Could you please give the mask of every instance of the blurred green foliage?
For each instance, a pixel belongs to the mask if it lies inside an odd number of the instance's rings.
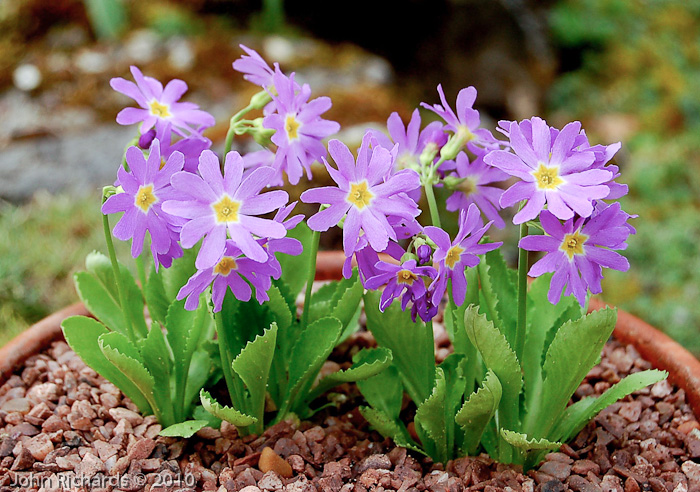
[[[86,255],[94,250],[106,251],[105,240],[102,234],[102,221],[99,196],[76,197],[67,195],[53,196],[38,193],[31,202],[22,206],[4,205],[0,208],[0,347],[29,325],[61,308],[78,301],[72,277],[74,272],[83,269]],[[129,244],[117,242],[116,246],[119,258],[127,258]]]
[[[604,286],[605,299],[634,313],[667,332],[698,355],[700,348],[700,0],[562,0],[553,8],[550,19],[555,41],[569,59],[562,60],[572,69],[557,80],[551,91],[550,110],[569,119],[581,119],[595,143],[610,143],[610,121],[617,121],[613,129],[624,142],[620,158],[623,179],[630,184],[630,194],[622,200],[624,209],[641,217],[633,222],[639,233],[631,239],[626,255],[632,264],[630,273],[608,272]],[[608,116],[608,125],[600,124]]]

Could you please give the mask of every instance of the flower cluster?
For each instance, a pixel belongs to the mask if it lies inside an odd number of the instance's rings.
[[[337,186],[307,189],[301,196],[303,202],[321,204],[319,212],[307,220],[311,230],[324,231],[339,224],[343,228],[344,276],[350,277],[354,261],[366,289],[384,288],[381,309],[400,296],[402,307],[427,321],[435,315],[439,302],[449,290],[456,306],[466,300],[466,269],[476,267],[480,256],[501,246],[484,238],[490,226],[506,227],[501,210],[521,204],[512,221],[516,224],[540,222],[545,235],[522,237],[520,248],[548,253],[529,270],[532,276],[555,271],[548,298],[555,303],[563,291],[584,304],[587,292],[600,293],[603,267],[625,270],[629,264],[613,250],[624,248],[627,236],[634,231],[620,207],[603,201],[616,199],[628,192],[626,186],[615,182],[620,170],[609,162],[621,145],[591,146],[578,121],[558,130],[537,117],[519,122],[500,121],[499,130],[509,141],[499,141],[481,125],[473,86],[459,91],[454,111],[438,85],[439,104],[421,104],[442,118],[423,127],[417,109],[406,126],[396,112],[387,120],[387,133],[370,130],[365,135],[355,157],[344,143],[331,139],[327,148],[334,165],[328,162],[323,140],[339,130],[338,124],[320,117],[332,106],[329,97],[311,98],[311,88],[284,74],[276,63],[272,68],[258,53],[242,45],[245,54],[232,67],[262,89],[244,111],[231,118],[231,134],[251,133],[264,148],[242,156],[226,148],[224,172],[202,131],[213,124],[213,118],[193,104],[179,101],[187,86],[177,79],[164,86],[131,67],[136,84],[120,78],[112,79],[112,87],[134,99],[140,107],[122,109],[116,120],[122,124],[140,123],[139,147],[130,147],[116,184],[121,191],[105,200],[104,213],[125,212],[113,231],[116,237],[132,241],[132,255],[139,256],[148,231],[155,264],[166,266],[201,241],[195,264],[198,272],[179,293],[191,308],[197,307],[199,294],[212,284],[215,307],[219,309],[227,286],[241,299],[250,299],[253,285],[258,301],[265,301],[271,278],[279,278],[281,269],[274,253],[300,254],[300,243],[284,236],[302,217],[283,222],[290,211],[286,191],[262,191],[265,187],[283,184],[285,176],[294,185],[305,175],[311,179],[311,163],[321,161]],[[453,240],[441,227],[433,187],[450,189],[445,208],[459,214],[459,229]],[[419,204],[424,188],[432,225],[423,227]],[[243,119],[247,111],[263,109],[263,117],[253,120]],[[520,179],[505,191],[500,184],[512,177]],[[273,220],[262,217],[277,210],[279,215]]]
[[[625,271],[630,267],[626,259],[613,250],[625,249],[627,237],[635,230],[626,223],[631,216],[623,211],[618,204],[609,205],[603,199],[616,199],[627,193],[627,187],[614,181],[619,175],[618,166],[606,165],[620,147],[619,143],[606,146],[591,147],[578,122],[569,123],[561,131],[549,126],[542,118],[535,117],[521,122],[500,122],[501,131],[509,138],[511,151],[501,150],[492,151],[483,158],[485,162],[520,180],[502,194],[499,205],[505,207],[520,203],[526,203],[514,216],[513,222],[519,225],[539,218],[545,236],[528,236],[521,239],[519,247],[532,251],[547,251],[546,256],[533,265],[528,274],[536,278],[546,272],[554,272],[548,297],[551,303],[557,303],[565,287],[565,295],[573,294],[583,307],[587,292],[601,293],[602,267]]]
[[[480,126],[474,87],[459,90],[454,110],[438,85],[439,104],[421,104],[440,118],[423,127],[417,108],[406,125],[396,112],[388,117],[386,132],[367,130],[356,153],[338,139],[325,140],[339,130],[339,124],[321,118],[332,107],[329,97],[311,98],[311,87],[269,64],[256,52],[243,46],[244,54],[232,67],[261,89],[246,107],[231,117],[222,155],[216,155],[203,133],[215,119],[191,103],[178,101],[188,87],[177,79],[164,86],[131,67],[136,84],[117,77],[111,86],[139,104],[118,113],[119,124],[140,124],[137,145],[128,146],[114,186],[104,188],[103,217],[112,273],[105,272],[106,258],[97,254],[76,277],[79,295],[98,319],[74,317],[63,324],[68,342],[85,361],[120,387],[144,413],[154,412],[166,435],[190,435],[211,422],[198,417],[195,405],[236,426],[240,435],[262,434],[265,427],[289,418],[305,419],[326,406],[318,398],[338,384],[357,381],[368,405],[359,411],[377,431],[440,462],[484,449],[495,459],[531,466],[583,426],[600,406],[664,377],[658,370],[640,373],[574,412],[565,409],[577,385],[594,364],[616,323],[613,309],[584,315],[587,295],[601,292],[603,268],[629,269],[627,260],[620,253],[634,229],[616,200],[628,192],[611,160],[621,144],[591,146],[578,121],[557,130],[540,118],[498,123],[506,142]],[[341,373],[321,375],[324,360],[357,327],[360,302],[364,301],[367,327],[379,345],[354,354],[353,365]],[[342,227],[343,278],[312,291],[321,231]],[[336,184],[304,190],[300,200],[320,206],[304,225],[286,191],[270,188],[312,177],[312,163],[319,161]],[[514,277],[497,249],[503,244],[487,237],[492,225],[503,229],[509,215],[520,230],[518,273]],[[122,213],[112,234],[130,243],[142,288],[118,263],[109,230],[109,214]],[[432,321],[441,305],[454,354],[435,364]],[[250,134],[263,148],[243,155],[231,148],[236,135]],[[398,410],[404,400],[402,385],[415,407],[412,433]],[[225,380],[231,406],[223,406],[208,392]],[[442,226],[445,210],[457,213],[455,230]],[[544,253],[530,268],[528,251]],[[542,277],[528,292],[528,274]],[[294,303],[306,288],[300,314]],[[386,386],[400,389],[385,395]]]

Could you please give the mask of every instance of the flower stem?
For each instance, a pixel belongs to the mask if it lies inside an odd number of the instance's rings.
[[[253,104],[251,103],[237,113],[231,118],[229,128],[226,136],[224,150],[224,157],[231,150],[233,139],[235,135],[235,127],[237,122],[248,112],[253,109]]]
[[[135,342],[137,340],[133,324],[126,308],[127,304],[124,287],[122,283],[122,278],[112,238],[108,215],[103,213],[103,227],[109,255],[114,275],[120,306],[126,327],[127,327],[131,340]],[[103,195],[103,204],[106,199]]]
[[[146,284],[147,280],[144,263],[143,256],[144,253],[140,254],[135,260],[137,271],[142,292],[145,292]]]
[[[320,231],[313,231],[311,243],[311,253],[309,258],[308,275],[306,286],[303,308],[301,323],[302,329],[307,328],[311,301],[312,290],[316,272],[316,263],[320,240]]]
[[[430,212],[432,224],[436,227],[441,227],[441,224],[436,199],[434,194],[433,185],[427,182],[424,186],[427,201]]]
[[[528,251],[519,247],[518,266],[518,313],[516,329],[515,351],[518,360],[522,361],[525,343],[527,324],[526,314],[527,308],[527,283],[528,261]],[[524,238],[528,233],[528,227],[527,223],[520,224],[520,239]]]

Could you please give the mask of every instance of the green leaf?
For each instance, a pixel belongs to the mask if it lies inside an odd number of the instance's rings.
[[[245,402],[233,402],[248,414],[254,416],[259,424],[255,432],[262,432],[263,419],[267,384],[271,365],[275,352],[276,338],[278,329],[276,324],[272,323],[269,329],[249,343],[234,360],[232,364],[232,369],[240,378],[246,387],[248,394]]]
[[[563,443],[549,441],[543,438],[539,439],[530,439],[527,435],[506,429],[501,429],[501,435],[504,439],[507,442],[514,447],[528,451],[533,450],[547,450],[556,449],[560,447]]]
[[[107,257],[99,253],[92,252],[86,260],[87,272],[77,272],[74,276],[77,291],[80,298],[90,312],[106,325],[109,329],[129,336],[130,332],[125,320],[123,311],[120,305],[116,287],[116,283],[111,263]],[[135,325],[136,334],[144,337],[147,333],[147,327],[144,314],[142,294],[128,269],[120,264],[120,272],[127,302],[125,309],[129,318]]]
[[[284,413],[291,410],[303,417],[308,412],[307,408],[300,407],[304,402],[311,387],[323,364],[331,353],[342,330],[340,322],[336,318],[326,317],[311,323],[301,334],[291,353],[289,369],[289,380],[287,392],[284,399],[284,406],[279,412]]]
[[[393,364],[388,366],[385,370],[374,376],[365,380],[357,381],[357,385],[361,392],[364,398],[371,407],[379,411],[391,419],[396,420],[399,418],[403,397],[403,385],[397,369]]]
[[[168,346],[164,335],[158,323],[154,323],[151,328],[146,338],[142,340],[140,353],[145,367],[153,377],[154,381],[154,399],[161,413],[161,424],[167,426],[177,422],[174,416],[174,405],[171,394],[171,376],[173,364]]]
[[[555,439],[565,442],[574,436],[593,418],[601,411],[610,405],[632,393],[666,378],[668,374],[664,371],[654,370],[643,371],[629,375],[597,397],[587,397],[568,407],[552,432]]]
[[[393,357],[393,363],[398,369],[407,392],[416,404],[422,403],[431,395],[435,378],[435,363],[433,333],[431,328],[419,320],[414,323],[409,312],[402,311],[398,302],[392,304],[382,313],[379,309],[379,304],[381,293],[376,291],[368,291],[365,295],[365,310],[367,318],[367,328],[372,332],[379,346],[387,347],[391,350]]]
[[[158,275],[162,280],[163,288],[168,305],[176,300],[178,292],[197,271],[195,263],[197,252],[194,248],[184,250],[183,257],[174,259],[170,268],[165,268],[159,269]]]
[[[546,437],[562,413],[571,397],[585,376],[598,360],[604,345],[612,333],[616,320],[616,311],[608,308],[588,314],[583,318],[565,323],[557,332],[547,352],[543,368],[543,378],[541,397],[535,399],[528,411],[525,428],[529,435],[536,437]]]
[[[447,427],[453,423],[447,421],[446,395],[447,391],[444,371],[439,366],[436,370],[435,385],[431,394],[425,401],[418,406],[414,420],[416,431],[425,449],[434,460],[441,462],[446,462],[451,454],[452,445],[449,441]]]
[[[354,269],[353,274],[349,279],[343,279],[339,281],[334,281],[324,284],[312,295],[311,304],[309,310],[309,317],[310,321],[314,321],[328,315],[335,317],[340,320],[344,328],[348,328],[353,319],[358,311],[364,290],[358,274],[357,269]]]
[[[115,332],[111,332],[100,336],[98,342],[101,350],[105,357],[111,362],[131,380],[135,384],[146,399],[159,421],[163,422],[161,410],[155,398],[155,381],[153,377],[145,367],[140,355],[133,346],[130,345],[127,339],[120,334]]]
[[[520,394],[523,384],[520,365],[515,353],[502,333],[483,315],[478,315],[476,306],[470,306],[465,313],[465,327],[468,337],[480,353],[487,369],[492,370],[498,378],[502,386],[502,395],[499,410],[500,426],[508,428],[519,428],[520,422],[519,414],[520,402]]]
[[[205,410],[221,420],[225,420],[239,428],[244,428],[250,425],[257,423],[257,418],[244,414],[233,408],[221,405],[206,391],[202,388],[200,395],[201,403]]]
[[[530,438],[526,435],[521,433],[502,428],[500,434],[503,440],[508,444],[519,451],[512,454],[516,458],[512,461],[523,464],[524,471],[531,469],[542,460],[547,451],[558,449],[563,443],[557,442],[553,442],[543,438],[537,439]]]
[[[351,278],[340,280],[331,300],[332,309],[331,316],[339,319],[344,329],[347,328],[357,312],[364,293],[364,288],[359,277],[358,271],[355,267]]]
[[[573,317],[577,318],[581,316],[581,309],[577,301],[571,296],[564,297],[555,305],[551,304],[547,297],[551,279],[551,274],[545,274],[538,278],[531,284],[528,294],[527,330],[523,356],[523,364],[525,384],[525,406],[530,407],[532,398],[539,398],[542,381],[542,366],[546,352],[556,332],[561,325]]]
[[[209,424],[208,420],[189,420],[181,423],[174,424],[162,430],[159,434],[160,436],[169,437],[177,437],[190,438],[197,432]]]
[[[389,417],[380,410],[373,408],[361,406],[360,412],[370,425],[373,428],[383,436],[391,438],[397,446],[403,447],[421,454],[427,455],[410,436],[407,430],[401,421]]]
[[[73,316],[64,320],[61,324],[65,339],[71,348],[87,365],[116,386],[145,414],[152,414],[150,405],[137,386],[111,362],[107,359],[100,348],[99,339],[110,332],[103,324],[91,318],[80,316]]]
[[[510,345],[514,345],[515,333],[517,321],[517,285],[516,272],[508,267],[499,248],[487,253],[479,268],[482,291],[488,307],[488,313],[492,315],[493,322],[505,336]]]
[[[197,271],[194,265],[196,254],[194,250],[185,250],[183,257],[174,260],[170,268],[160,268],[158,272],[155,271],[155,266],[152,266],[144,291],[147,305],[152,318],[167,326],[166,318],[169,307],[175,300],[178,292]]]
[[[303,247],[302,253],[298,256],[294,256],[278,253],[275,254],[282,268],[282,279],[289,288],[295,299],[304,287],[309,276],[309,269],[311,250],[312,232],[303,220],[293,229],[287,232],[287,237],[298,239],[301,243]]]
[[[386,348],[376,348],[374,349],[363,349],[353,356],[353,364],[350,368],[333,373],[323,378],[310,394],[306,402],[310,402],[330,389],[343,383],[350,382],[355,382],[373,377],[382,371],[390,365],[392,360],[392,355],[390,350]]]
[[[212,321],[205,304],[200,302],[200,306],[195,311],[190,311],[184,308],[185,300],[173,302],[168,308],[166,318],[167,338],[173,353],[177,375],[178,378],[187,374],[191,359],[201,339],[201,335],[209,329]]]
[[[292,323],[295,317],[289,307],[284,297],[278,287],[273,284],[268,291],[269,300],[265,302],[264,306],[271,311],[273,318],[280,330],[287,329]]]
[[[493,371],[489,370],[480,388],[465,401],[462,407],[456,415],[455,418],[456,423],[463,429],[465,435],[462,453],[469,455],[475,454],[487,425],[496,412],[500,403],[502,392],[502,386],[496,375]]]

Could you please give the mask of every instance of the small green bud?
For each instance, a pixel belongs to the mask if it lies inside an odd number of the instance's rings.
[[[454,176],[446,176],[446,177],[442,179],[443,184],[449,189],[453,190],[458,188],[467,178],[461,178]]]
[[[408,252],[407,252],[403,254],[400,260],[400,263],[403,263],[410,260],[418,260],[418,258],[415,254]]]
[[[465,147],[467,143],[475,138],[474,134],[465,126],[460,126],[457,132],[451,136],[446,144],[442,148],[440,152],[441,158],[445,160],[453,160]]]
[[[425,147],[419,158],[421,166],[425,167],[432,164],[436,156],[438,151],[438,146],[434,143],[428,143]]]
[[[263,109],[272,99],[270,95],[267,91],[263,90],[255,94],[251,99],[249,106],[252,109]]]

